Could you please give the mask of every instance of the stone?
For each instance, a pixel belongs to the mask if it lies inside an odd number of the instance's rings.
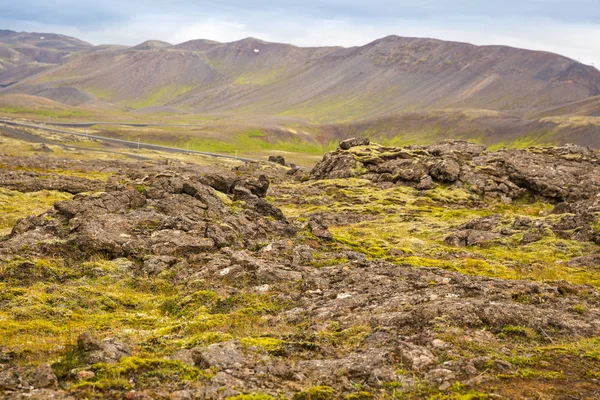
[[[21,386],[22,380],[19,374],[15,371],[11,369],[0,369],[0,390],[18,390]]]
[[[298,265],[306,265],[310,263],[314,260],[314,250],[310,246],[304,245],[295,246],[293,250],[293,256],[292,263]]]
[[[285,165],[286,164],[285,159],[283,156],[277,155],[279,156],[275,156],[271,155],[273,156],[269,156],[268,161],[271,162],[281,165]]]
[[[78,339],[78,347],[82,349],[85,353],[85,360],[87,364],[93,364],[101,362],[108,363],[116,363],[123,357],[131,354],[129,347],[113,338],[108,338],[100,340],[89,332],[83,332]]]
[[[340,142],[339,144],[339,148],[343,150],[347,150],[353,147],[361,146],[365,146],[370,144],[370,140],[367,138],[362,137],[358,137],[356,138],[352,138],[346,139]]]
[[[43,363],[38,366],[28,378],[28,383],[37,388],[56,388],[58,385],[58,381],[56,376],[49,364]]]
[[[308,225],[312,233],[317,237],[321,239],[328,240],[333,240],[333,235],[328,229],[328,227],[321,217],[317,216],[312,216],[309,220]]]
[[[82,380],[89,380],[94,378],[96,374],[92,371],[88,370],[80,370],[82,371],[78,371],[76,375],[77,380],[81,381]]]
[[[432,178],[428,175],[427,175],[422,178],[421,179],[418,184],[417,187],[418,190],[429,190],[434,188],[435,187],[435,183],[434,183]]]
[[[226,342],[217,343],[204,347],[197,347],[193,349],[193,359],[196,366],[204,369],[213,367],[219,370],[234,369],[241,369],[246,363],[246,359],[241,350],[241,346],[236,341],[228,341]]]
[[[458,180],[460,173],[461,168],[459,163],[455,160],[451,159],[443,159],[431,167],[429,173],[431,177],[439,181],[444,182],[454,182]]]
[[[150,275],[156,275],[167,269],[172,266],[177,262],[177,258],[170,256],[151,256],[150,258],[144,261],[143,269]]]

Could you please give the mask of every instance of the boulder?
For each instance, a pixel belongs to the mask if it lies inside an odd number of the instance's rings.
[[[328,230],[328,226],[323,220],[323,219],[318,216],[312,216],[309,220],[308,225],[312,233],[318,238],[326,240],[332,240],[334,235]]]
[[[284,157],[279,155],[277,156],[272,156],[269,156],[268,161],[271,162],[281,165],[284,165],[284,167],[286,163]]]
[[[58,381],[56,376],[49,364],[43,363],[38,366],[28,378],[28,383],[36,388],[56,388],[58,385]]]
[[[365,146],[370,144],[370,140],[368,138],[360,137],[355,137],[357,138],[352,138],[346,139],[340,142],[339,144],[339,148],[343,150],[347,150],[353,147],[361,146]]]
[[[417,186],[418,191],[419,190],[428,190],[432,189],[436,186],[435,185],[431,176],[427,175],[423,177],[422,177]]]
[[[234,369],[240,369],[246,365],[247,361],[238,342],[234,341],[229,341],[225,342],[217,343],[204,347],[197,347],[192,350],[192,355],[195,365],[204,369],[213,367],[219,370]]]
[[[117,363],[121,358],[131,354],[129,347],[113,338],[108,338],[100,340],[89,332],[85,332],[78,337],[78,346],[85,354],[84,358],[85,362],[89,365],[102,362],[105,363]]]

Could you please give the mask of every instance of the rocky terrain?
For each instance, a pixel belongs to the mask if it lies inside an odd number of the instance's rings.
[[[310,171],[286,166],[280,157],[228,167],[172,162],[113,160],[79,161],[60,157],[33,144],[31,154],[0,154],[0,221],[9,227],[0,241],[0,396],[9,399],[207,399],[266,400],[278,398],[323,400],[389,398],[464,399],[595,399],[600,395],[600,155],[596,150],[573,145],[490,152],[483,146],[461,141],[448,141],[429,146],[385,147],[363,138],[344,141]]]

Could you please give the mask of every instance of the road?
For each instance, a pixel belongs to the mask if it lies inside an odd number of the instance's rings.
[[[174,124],[152,123],[138,123],[116,122],[82,122],[62,123],[48,122],[47,125],[50,125],[64,127],[91,127],[95,125],[113,125],[133,127],[206,127],[212,125],[206,124]]]
[[[4,126],[0,126],[0,134],[4,136],[25,141],[27,142],[60,146],[67,149],[73,149],[83,151],[99,152],[126,156],[134,159],[147,161],[152,159],[150,158],[128,153],[123,153],[110,150],[94,149],[56,143],[50,140],[15,129],[12,129]]]
[[[215,153],[197,151],[165,146],[157,145],[141,142],[137,142],[118,139],[75,132],[31,124],[8,120],[0,119],[0,122],[10,126],[26,128],[30,128],[44,130],[50,132],[68,135],[72,135],[120,145],[128,148],[139,149],[147,149],[168,152],[186,154],[195,154],[219,158],[248,162],[257,161],[262,161],[257,159],[246,158],[226,155]]]

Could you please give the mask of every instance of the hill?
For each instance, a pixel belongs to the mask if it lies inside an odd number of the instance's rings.
[[[390,36],[360,47],[346,48],[336,47],[304,48],[250,38],[230,43],[222,43],[198,40],[172,46],[167,43],[151,41],[130,48],[84,54],[70,59],[62,59],[61,65],[37,73],[2,91],[38,95],[61,101],[49,88],[66,87],[83,94],[78,97],[79,104],[91,101],[88,95],[133,109],[164,106],[182,109],[197,113],[220,113],[282,115],[310,118],[315,121],[342,121],[386,115],[401,111],[447,108],[473,108],[508,111],[520,114],[530,111],[540,111],[600,94],[600,71],[555,54],[517,49],[501,46],[481,46],[436,40]],[[54,51],[70,47],[56,45]]]

